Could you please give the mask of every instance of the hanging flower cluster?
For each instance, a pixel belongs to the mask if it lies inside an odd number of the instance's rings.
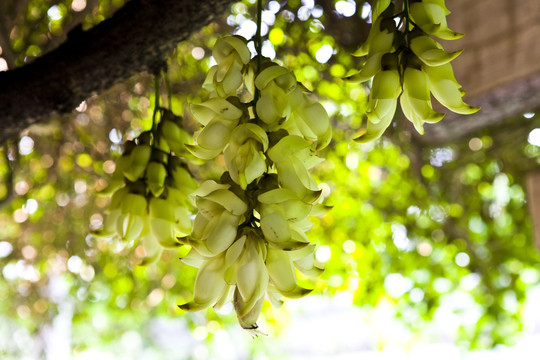
[[[169,248],[181,246],[176,238],[188,235],[192,227],[190,219],[192,203],[188,196],[196,188],[196,184],[182,159],[178,155],[186,152],[184,144],[188,138],[181,124],[182,118],[167,110],[161,109],[161,120],[154,129],[144,132],[133,140],[126,143],[123,154],[116,162],[116,167],[108,187],[100,193],[106,195],[113,194],[104,225],[101,229],[91,232],[95,237],[118,237],[129,243],[137,241],[144,246],[146,255],[142,262],[144,264],[154,261],[160,256],[163,247]]]
[[[198,211],[194,221],[192,234],[180,240],[193,248],[182,261],[198,268],[192,301],[179,306],[185,310],[194,311],[213,306],[217,307],[232,301],[242,328],[254,330],[265,298],[279,305],[281,296],[296,298],[311,292],[297,284],[297,270],[309,277],[317,276],[322,270],[316,266],[313,255],[315,246],[311,244],[305,234],[312,226],[308,216],[321,214],[325,207],[318,202],[321,192],[308,169],[322,161],[315,154],[316,150],[326,147],[331,138],[331,128],[328,115],[320,103],[312,99],[290,70],[260,57],[252,59],[246,40],[239,36],[230,36],[217,40],[212,54],[217,64],[210,69],[204,85],[211,93],[210,99],[200,104],[191,104],[191,111],[194,117],[203,127],[194,134],[194,145],[187,145],[188,150],[201,159],[207,160],[223,154],[227,170],[219,181],[207,180],[192,194]]]
[[[459,39],[463,34],[457,33],[448,28],[446,17],[449,13],[443,0],[403,0],[403,10],[395,15],[395,2],[391,0],[375,0],[373,4],[372,19],[373,24],[366,41],[354,55],[366,57],[360,70],[349,78],[354,81],[364,82],[372,79],[372,85],[368,100],[367,127],[357,141],[366,142],[381,136],[393,119],[399,98],[402,112],[413,124],[418,132],[424,134],[423,123],[434,123],[440,121],[444,115],[433,110],[430,93],[443,105],[452,111],[461,114],[472,114],[480,109],[463,102],[462,97],[464,93],[454,75],[450,62],[463,51],[446,52],[440,43],[431,36],[446,40]],[[396,18],[400,19],[396,26]]]

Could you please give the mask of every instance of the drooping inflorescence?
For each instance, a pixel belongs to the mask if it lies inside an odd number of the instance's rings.
[[[184,144],[188,138],[187,133],[182,128],[181,122],[182,118],[165,109],[161,109],[161,119],[157,125],[150,130],[142,133],[133,140],[126,142],[122,156],[116,161],[116,167],[108,186],[100,194],[113,195],[103,227],[91,233],[97,237],[118,237],[128,243],[137,242],[145,247],[145,256],[142,260],[143,265],[158,259],[163,247],[170,248],[181,246],[177,239],[190,233],[192,228],[190,217],[194,206],[188,196],[196,187],[196,183],[180,155],[187,152]]]
[[[305,233],[313,226],[308,217],[323,214],[327,207],[321,204],[321,191],[309,170],[322,161],[315,153],[330,144],[332,133],[330,120],[324,108],[297,80],[292,71],[263,57],[260,52],[260,32],[255,39],[259,51],[253,59],[245,38],[230,35],[216,41],[212,54],[216,64],[209,70],[203,87],[211,93],[208,100],[190,106],[192,116],[202,127],[194,133],[191,145],[180,123],[181,119],[170,111],[156,106],[152,128],[126,144],[109,186],[102,192],[113,195],[107,218],[102,229],[94,231],[95,236],[118,236],[128,242],[140,242],[147,252],[143,263],[158,258],[162,247],[188,246],[190,252],[181,259],[186,264],[198,268],[192,300],[178,307],[191,312],[232,302],[242,328],[257,332],[257,322],[265,299],[280,305],[282,297],[298,298],[312,291],[298,285],[298,272],[309,278],[317,277],[322,271],[313,257],[315,245],[310,243]],[[353,81],[373,81],[368,101],[367,126],[357,141],[364,142],[379,137],[391,123],[399,101],[404,114],[421,134],[425,123],[438,122],[445,115],[432,110],[431,95],[450,110],[462,114],[472,114],[479,109],[462,102],[464,93],[456,80],[450,62],[462,52],[446,52],[432,36],[449,40],[463,36],[447,28],[446,17],[449,13],[442,0],[403,0],[403,10],[396,14],[394,0],[374,0],[372,15],[373,24],[367,40],[355,55],[365,57],[362,68],[348,78]],[[197,187],[185,160],[187,152],[204,161],[221,156],[226,169],[219,179],[204,181]]]
[[[362,82],[372,80],[372,85],[368,101],[367,126],[356,140],[360,142],[366,142],[381,136],[393,119],[397,106],[398,98],[404,115],[411,121],[418,132],[424,134],[423,123],[434,123],[440,121],[444,115],[433,110],[431,99],[431,94],[444,106],[454,112],[461,114],[470,114],[480,110],[463,102],[462,98],[464,94],[454,75],[450,61],[457,57],[462,51],[446,52],[440,44],[431,36],[446,40],[458,39],[464,35],[448,29],[446,18],[449,12],[443,0],[403,0],[403,10],[396,14],[394,0],[374,0],[372,18],[373,24],[366,41],[354,55],[366,57],[360,70],[350,76],[350,80]]]
[[[212,54],[217,64],[210,69],[204,86],[211,91],[210,99],[200,104],[191,104],[192,115],[203,127],[194,134],[194,145],[186,146],[196,157],[207,160],[223,154],[226,170],[219,181],[207,180],[192,194],[198,210],[191,234],[180,240],[193,248],[182,260],[188,264],[199,268],[194,287],[193,300],[179,307],[185,310],[194,311],[232,301],[242,328],[254,330],[265,298],[279,304],[281,296],[296,298],[311,292],[297,284],[297,270],[309,277],[317,276],[322,270],[316,266],[313,255],[314,247],[305,235],[312,225],[308,216],[321,214],[325,207],[317,202],[321,193],[309,169],[321,161],[315,154],[316,150],[326,147],[332,137],[329,118],[321,104],[314,100],[298,82],[291,71],[264,58],[252,58],[246,40],[238,36],[228,36],[217,41]]]

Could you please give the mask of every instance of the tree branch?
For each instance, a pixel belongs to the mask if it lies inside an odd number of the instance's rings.
[[[185,40],[192,34],[225,12],[234,0],[132,0],[116,12],[114,16],[86,32],[76,29],[69,33],[67,41],[59,47],[28,65],[6,72],[0,73],[0,143],[4,142],[32,124],[46,120],[53,114],[69,112],[90,96],[145,70],[151,70],[163,63],[165,56],[175,48],[180,41]]]

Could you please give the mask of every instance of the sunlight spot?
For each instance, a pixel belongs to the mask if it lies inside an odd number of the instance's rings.
[[[275,28],[271,30],[268,37],[271,43],[275,45],[280,45],[284,43],[285,41],[284,31],[279,28]]]
[[[92,318],[91,324],[98,330],[106,329],[105,328],[108,323],[107,315],[104,313],[96,313]]]
[[[429,243],[425,241],[421,241],[417,246],[417,250],[419,254],[423,256],[427,256],[431,255],[433,249],[430,243]]]
[[[33,266],[25,261],[21,260],[19,260],[16,265],[16,268],[19,279],[20,278],[28,281],[35,282],[39,281],[40,277],[40,275],[37,269]]]
[[[350,17],[354,15],[356,11],[356,5],[354,1],[350,0],[345,1],[341,0],[335,4],[335,8],[338,13],[346,17]]]
[[[90,228],[95,230],[101,228],[103,225],[103,216],[97,212],[90,217]]]
[[[325,29],[324,25],[322,23],[319,19],[314,19],[310,22],[309,27],[310,31],[314,33],[318,33]]]
[[[1,241],[0,244],[0,258],[3,258],[8,256],[13,251],[13,247],[10,243],[5,241]]]
[[[316,59],[320,64],[325,63],[332,57],[333,53],[333,47],[327,44],[317,50],[316,55]]]
[[[144,258],[147,254],[146,250],[143,245],[139,245],[135,248],[134,252],[135,256],[140,259]]]
[[[340,275],[336,274],[333,275],[329,277],[328,282],[329,286],[336,288],[340,287],[343,283],[343,279]]]
[[[411,279],[407,278],[402,275],[398,273],[391,273],[386,276],[384,282],[384,286],[389,295],[394,298],[399,298],[409,291],[413,288],[413,283]]]
[[[164,297],[164,293],[162,289],[157,288],[153,290],[152,291],[148,296],[147,301],[148,305],[152,306],[153,307],[157,306],[163,299]]]
[[[166,274],[162,279],[161,283],[164,288],[169,289],[173,287],[176,282],[176,278],[171,274]]]
[[[17,308],[17,312],[18,316],[22,318],[26,318],[31,316],[31,311],[29,307],[25,305],[19,305]]]
[[[86,0],[73,0],[71,7],[72,7],[73,11],[78,12],[82,11],[86,8],[87,2],[86,4]]]
[[[331,251],[330,247],[326,245],[321,245],[316,251],[316,255],[315,253],[316,260],[322,263],[326,263],[331,257]]]
[[[294,13],[288,10],[283,10],[281,13],[281,15],[286,22],[291,23],[294,21],[295,17]]]
[[[469,263],[470,262],[470,258],[469,255],[463,252],[461,252],[457,254],[455,258],[455,262],[458,266],[462,267],[466,267]]]
[[[34,301],[33,307],[37,313],[44,314],[48,309],[48,304],[47,300],[43,299],[38,299],[35,303]]]
[[[473,290],[480,284],[481,280],[481,279],[479,275],[475,273],[471,273],[461,278],[460,282],[460,286],[463,290],[468,291],[468,292]]]
[[[26,194],[29,190],[30,186],[29,185],[26,181],[22,180],[16,183],[14,189],[16,194],[18,195],[22,195]]]
[[[452,286],[452,282],[448,279],[441,277],[439,277],[433,281],[433,288],[439,293],[444,293],[448,292],[451,288]]]
[[[369,3],[367,2],[365,2],[362,7],[361,14],[361,18],[364,19],[368,19],[369,15],[371,11],[371,7]]]
[[[418,288],[413,288],[410,292],[409,294],[410,300],[416,303],[417,303],[423,300],[424,296],[424,291]]]
[[[2,274],[5,279],[9,281],[11,280],[15,280],[17,277],[17,271],[15,263],[9,263],[3,267]]]
[[[244,20],[239,26],[235,32],[236,35],[240,35],[247,39],[251,39],[256,33],[257,29],[257,25],[254,21],[250,20]]]
[[[349,170],[356,170],[359,164],[359,157],[357,153],[355,152],[349,152],[346,156],[345,163],[346,165]]]
[[[29,198],[26,202],[27,203],[22,206],[22,210],[26,213],[30,215],[31,215],[37,211],[38,207],[38,202],[34,199]]]
[[[281,7],[280,3],[277,1],[271,1],[268,3],[268,7],[269,11],[270,11],[275,14],[278,13]]]
[[[23,136],[19,142],[19,153],[22,155],[28,155],[32,153],[34,149],[34,142],[32,138],[28,136]]]
[[[360,282],[359,278],[355,276],[352,276],[347,279],[347,289],[352,292],[353,292],[357,289],[360,284]],[[353,294],[350,295],[354,296]]]
[[[95,276],[95,272],[94,268],[90,265],[86,265],[82,267],[80,271],[80,275],[82,279],[89,282],[89,281],[93,280],[94,276]]]
[[[528,142],[532,145],[536,146],[540,146],[540,128],[535,128],[529,133],[528,138]]]
[[[324,14],[324,10],[319,6],[315,6],[311,11],[311,16],[314,18],[319,18]]]
[[[444,163],[452,161],[454,156],[454,151],[450,148],[437,148],[433,150],[431,150],[430,159],[430,164],[437,167],[441,167]]]
[[[444,210],[439,206],[431,205],[429,209],[428,213],[431,219],[438,222],[443,222],[446,217],[446,214]]]
[[[7,62],[4,58],[0,58],[0,72],[2,71],[6,71],[8,70],[8,66]]]
[[[495,204],[502,208],[508,204],[510,200],[510,182],[507,175],[503,173],[496,175],[496,176],[493,182],[493,188],[495,200]]]
[[[83,265],[83,261],[82,260],[79,256],[75,255],[70,257],[67,263],[67,267],[70,272],[75,273],[79,273]]]
[[[116,165],[114,161],[110,160],[108,160],[104,162],[103,166],[104,172],[108,174],[112,174],[115,170],[116,169]]]
[[[13,216],[14,221],[18,223],[22,223],[26,221],[28,218],[28,214],[21,209],[18,209],[14,211]]]
[[[407,214],[410,215],[420,215],[421,213],[421,209],[418,207],[414,205],[407,207]]]
[[[470,149],[473,151],[478,151],[482,149],[483,145],[483,143],[481,139],[476,137],[471,139],[470,138],[469,145],[468,143]]]
[[[535,284],[539,281],[540,281],[540,273],[539,271],[535,269],[530,268],[528,269],[524,269],[519,276],[521,281],[528,285]]]
[[[413,249],[414,247],[407,236],[407,230],[405,226],[401,224],[392,224],[391,226],[393,243],[399,250],[406,251],[411,250],[411,245]]]
[[[473,232],[479,234],[485,232],[487,227],[481,218],[477,216],[474,216],[469,219],[469,229]]]
[[[263,43],[261,53],[262,51],[262,55],[271,59],[273,59],[276,57],[276,53],[273,46],[271,42],[267,40],[266,39]]]
[[[356,245],[354,241],[350,240],[346,240],[343,244],[343,249],[346,253],[350,254],[354,252],[356,248]]]
[[[77,180],[76,182],[75,180],[74,187],[75,191],[79,194],[81,194],[85,193],[87,189],[87,185],[85,181],[83,180]]]
[[[328,113],[329,117],[331,117],[337,113],[339,109],[338,108],[337,104],[333,101],[323,101],[325,102],[321,102],[327,113]]]
[[[275,20],[275,13],[271,11],[264,10],[262,13],[262,21],[266,24],[270,26],[271,26],[274,24]]]
[[[192,53],[193,58],[197,59],[195,60],[200,60],[204,58],[205,54],[205,50],[203,48],[199,47],[194,47],[192,50],[191,55]]]
[[[310,8],[306,6],[303,6],[299,8],[297,14],[298,19],[302,21],[305,21],[309,19],[311,13]]]
[[[63,207],[68,205],[70,201],[70,197],[67,194],[63,193],[59,193],[56,197],[56,201],[58,205],[58,206]]]
[[[47,13],[49,17],[52,21],[56,21],[62,19],[62,13],[60,9],[57,5],[53,5],[48,9]]]
[[[122,141],[122,134],[120,130],[115,128],[113,128],[109,133],[109,139],[115,144],[120,144]]]
[[[521,306],[521,305],[517,299],[515,294],[514,292],[509,290],[505,292],[503,299],[503,305],[504,309],[511,313],[517,313]]]
[[[383,175],[383,171],[379,166],[373,165],[369,167],[368,172],[368,176],[370,180],[376,183],[380,182],[382,179]]]

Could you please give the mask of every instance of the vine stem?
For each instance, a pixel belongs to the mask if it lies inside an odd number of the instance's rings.
[[[409,0],[403,0],[404,8],[403,7],[404,17],[404,35],[406,36],[409,32],[410,19],[409,12]]]
[[[257,55],[257,69],[256,67],[255,77],[258,75],[261,69],[262,57],[262,37],[261,33],[262,21],[262,0],[257,0],[257,28],[254,40],[255,47]],[[253,101],[252,100],[253,106],[253,111],[257,120],[258,116],[255,110],[255,106],[260,96],[259,88],[255,87],[255,91]]]
[[[13,198],[14,178],[14,165],[17,160],[16,155],[13,155],[12,159],[10,160],[10,148],[14,147],[14,141],[8,140],[3,146],[0,150],[3,156],[3,161],[5,164],[7,171],[3,180],[5,184],[6,188],[6,193],[2,199],[0,199],[0,209],[2,209],[8,205]],[[16,154],[15,149],[11,153]]]
[[[160,76],[159,72],[158,72],[154,74],[155,97],[155,104],[152,117],[152,132],[155,132],[157,129],[157,121],[156,121],[158,109],[159,109],[160,95],[159,90],[160,80]]]
[[[163,75],[165,80],[165,81],[167,92],[167,96],[169,109],[172,113],[172,94],[170,81],[168,72],[166,71],[165,70]]]
[[[262,47],[262,38],[261,34],[262,20],[262,0],[257,0],[257,24],[256,39],[255,43],[257,55],[257,75],[259,72],[261,67]]]

